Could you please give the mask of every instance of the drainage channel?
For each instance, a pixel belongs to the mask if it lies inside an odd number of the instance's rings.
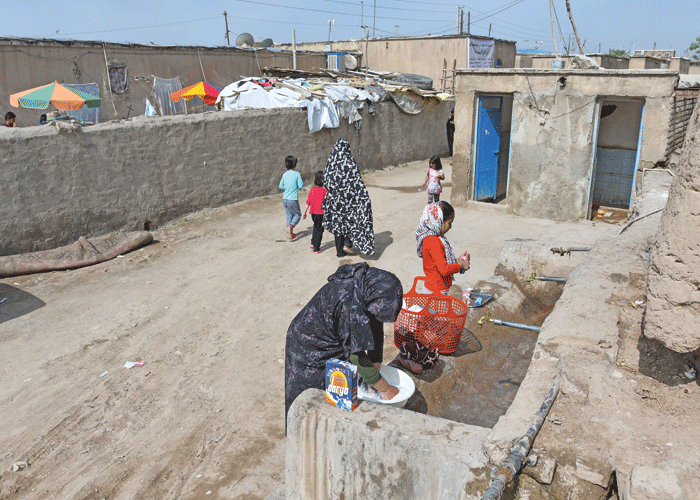
[[[458,422],[485,427],[493,427],[500,416],[504,415],[514,399],[531,361],[538,334],[534,329],[540,327],[555,305],[563,290],[563,280],[538,281],[507,273],[495,276],[488,281],[475,285],[475,291],[494,294],[495,299],[483,307],[470,309],[460,345],[454,354],[442,356],[437,366],[414,377],[417,390],[405,408]],[[488,314],[492,320],[484,319]]]

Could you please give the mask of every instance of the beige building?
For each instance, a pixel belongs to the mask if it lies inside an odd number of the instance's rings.
[[[673,71],[595,70],[494,69],[457,72],[456,130],[452,191],[452,200],[459,205],[467,200],[504,202],[515,212],[523,215],[560,220],[588,219],[594,206],[629,208],[634,203],[636,186],[642,169],[665,163],[677,73]]]
[[[53,82],[69,84],[95,84],[101,98],[100,121],[144,114],[147,97],[154,104],[154,77],[165,79],[179,78],[183,87],[205,80],[209,83],[221,88],[245,76],[262,76],[261,69],[267,67],[293,67],[292,51],[227,47],[161,46],[109,43],[90,41],[69,41],[5,38],[0,38],[0,102],[9,110],[9,95]],[[296,58],[298,69],[312,70],[326,65],[326,54],[299,51]],[[47,110],[34,110],[22,108],[11,108],[17,115],[20,126],[39,123],[39,114],[53,110],[52,106]]]
[[[686,74],[691,73],[691,60],[681,57],[664,58],[647,54],[639,54],[629,57],[619,57],[608,54],[586,54],[586,56],[596,62],[599,67],[606,69],[670,69],[676,71],[680,74]],[[518,53],[516,56],[515,67],[521,68],[544,69],[553,69],[557,66],[571,69],[574,55],[532,54]]]
[[[654,57],[663,58],[667,59],[675,57],[676,51],[672,49],[662,49],[660,50],[654,49],[652,50],[636,50],[634,54],[636,56],[647,56]]]
[[[515,66],[516,47],[515,42],[484,37],[461,35],[445,35],[441,36],[377,38],[378,39],[307,43],[297,44],[297,48],[314,51],[323,50],[330,52],[347,52],[359,54],[363,67],[366,63],[369,69],[421,75],[432,79],[434,89],[452,86],[451,78],[454,68],[477,68],[473,49],[470,56],[468,47],[478,44],[494,43],[489,67],[511,68]],[[444,73],[446,69],[451,81],[446,84],[443,79]],[[289,50],[292,44],[281,44],[275,46]]]

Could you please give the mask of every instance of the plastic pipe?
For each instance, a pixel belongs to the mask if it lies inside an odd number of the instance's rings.
[[[552,406],[555,399],[558,394],[560,385],[561,373],[558,373],[548,394],[537,413],[527,432],[513,447],[507,458],[492,472],[490,485],[483,496],[481,500],[500,500],[507,483],[510,482],[521,469],[530,450],[535,438]]]
[[[564,282],[566,282],[567,278],[563,277],[555,277],[537,276],[535,279],[542,281]]]
[[[493,319],[493,323],[496,325],[506,326],[516,328],[537,332],[539,333],[541,329],[537,326],[534,326],[525,324],[506,321],[498,319]]]

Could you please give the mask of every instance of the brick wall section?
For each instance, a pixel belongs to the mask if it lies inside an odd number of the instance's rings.
[[[673,112],[670,120],[668,146],[666,152],[667,159],[673,153],[680,150],[683,146],[684,141],[689,122],[698,100],[698,91],[679,91],[677,90],[674,97]]]
[[[81,235],[92,236],[117,231],[142,230],[146,221],[159,225],[195,211],[265,195],[277,194],[286,154],[299,157],[299,168],[306,186],[312,181],[314,172],[322,169],[337,138],[346,137],[362,171],[431,157],[447,151],[445,124],[453,101],[428,103],[420,114],[408,115],[391,103],[376,104],[376,116],[370,116],[365,105],[360,132],[343,122],[339,128],[309,134],[306,109],[251,110],[153,118],[143,117],[101,124],[74,131],[57,131],[52,125],[0,130],[0,256],[51,248],[71,243]]]

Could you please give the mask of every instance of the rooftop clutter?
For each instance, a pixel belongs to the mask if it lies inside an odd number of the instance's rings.
[[[385,101],[392,101],[404,112],[410,114],[419,114],[430,101],[437,102],[452,97],[448,94],[421,90],[404,84],[384,82],[381,78],[374,78],[370,81],[338,77],[294,78],[287,76],[283,78],[246,78],[233,83],[223,88],[216,101],[217,106],[224,110],[294,107],[307,108],[309,131],[313,133],[325,128],[336,128],[340,126],[341,120],[345,120],[359,131],[362,119],[360,111],[368,104],[369,113],[374,114],[374,104]]]

